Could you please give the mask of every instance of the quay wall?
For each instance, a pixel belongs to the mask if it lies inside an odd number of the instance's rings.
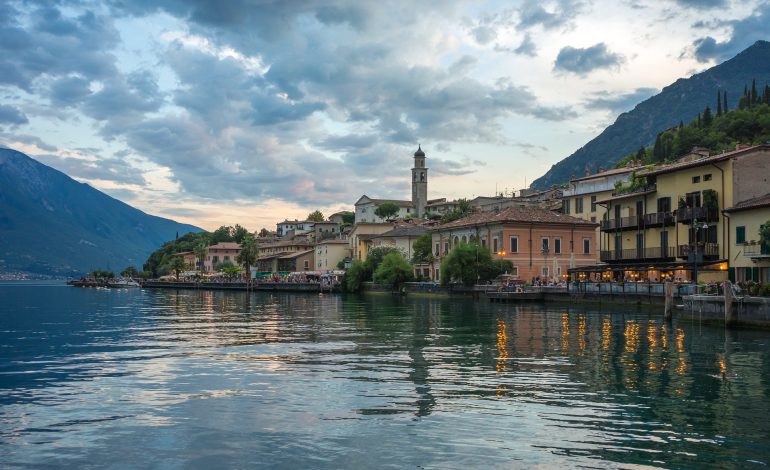
[[[689,320],[725,324],[725,301],[724,296],[716,295],[693,295],[684,297],[684,310],[676,316]],[[735,297],[732,303],[736,326],[757,326],[770,329],[770,297]]]
[[[272,282],[254,283],[250,284],[245,282],[207,282],[203,283],[191,282],[161,281],[147,281],[142,283],[142,287],[149,288],[165,288],[188,289],[217,290],[239,290],[262,291],[279,291],[302,292],[321,292],[321,285],[317,283],[284,283]],[[328,292],[329,288],[324,286],[323,291]]]

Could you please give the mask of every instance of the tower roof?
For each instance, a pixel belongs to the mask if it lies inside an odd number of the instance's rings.
[[[421,147],[418,143],[418,150],[414,153],[414,157],[425,157],[425,153],[421,150]]]

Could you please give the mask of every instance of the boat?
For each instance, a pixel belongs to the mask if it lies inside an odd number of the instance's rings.
[[[115,288],[129,288],[142,287],[139,283],[131,278],[118,278],[118,279],[107,282],[108,287]]]

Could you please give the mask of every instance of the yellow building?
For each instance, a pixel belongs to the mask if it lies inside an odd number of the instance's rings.
[[[373,248],[373,238],[380,234],[384,233],[393,229],[394,223],[383,223],[369,222],[365,223],[359,222],[354,225],[348,237],[352,258],[364,262],[368,254],[369,250]]]
[[[587,174],[583,177],[571,179],[568,188],[564,189],[562,195],[562,213],[595,223],[602,219],[606,209],[597,203],[611,197],[617,184],[627,183],[632,173],[640,169],[637,165],[603,171],[592,175]],[[596,231],[595,246],[600,246],[601,240],[601,233],[597,225]],[[597,262],[601,260],[597,249]]]
[[[739,281],[751,280],[763,283],[770,282],[770,241],[763,241],[759,233],[762,226],[770,223],[770,193],[763,196],[740,202],[725,210],[725,214],[728,218],[732,236],[729,243],[730,276],[732,280]]]
[[[317,243],[315,249],[315,260],[316,264],[315,269],[318,271],[331,271],[336,270],[339,263],[350,257],[350,248],[347,240],[329,239]]]
[[[612,266],[613,276],[634,279],[640,276],[656,281],[668,277],[683,280],[691,280],[697,276],[699,281],[717,281],[726,279],[730,247],[730,222],[721,211],[734,205],[734,201],[742,201],[766,194],[770,175],[770,144],[751,147],[740,147],[732,152],[709,156],[699,149],[675,163],[637,171],[631,182],[617,189],[611,197],[597,203],[606,209],[601,222],[602,241],[600,259]]]

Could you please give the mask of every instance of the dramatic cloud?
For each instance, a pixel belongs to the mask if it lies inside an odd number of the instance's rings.
[[[562,0],[547,2],[536,0],[527,0],[518,10],[519,18],[518,27],[521,29],[528,29],[536,26],[540,26],[546,29],[561,27],[565,25],[579,14],[582,9],[583,2],[572,0]]]
[[[728,40],[721,42],[710,36],[699,38],[692,43],[693,52],[696,59],[701,62],[706,62],[713,60],[720,62],[730,58],[751,45],[759,38],[767,39],[768,24],[770,26],[770,4],[764,3],[749,16],[741,20],[721,21],[722,25],[731,28],[732,34]]]
[[[601,91],[593,94],[584,104],[587,108],[600,109],[605,109],[610,111],[614,114],[616,114],[631,110],[639,103],[656,94],[659,90],[652,88],[639,88],[629,93],[613,93],[605,91]]]
[[[108,157],[97,157],[85,155],[63,156],[42,154],[44,155],[36,155],[36,159],[61,171],[74,178],[89,180],[97,180],[108,181],[120,184],[130,184],[142,186],[146,183],[142,172],[121,159]]]
[[[570,72],[579,75],[585,75],[595,70],[617,67],[624,63],[625,59],[623,55],[609,51],[605,43],[599,43],[595,45],[587,48],[576,48],[568,46],[561,49],[554,64],[554,70]]]
[[[676,3],[682,6],[687,7],[696,8],[694,9],[709,8],[722,7],[726,5],[726,0],[675,0]]]
[[[7,124],[16,125],[25,124],[29,122],[25,114],[18,109],[12,106],[4,105],[0,104],[0,124]]]

